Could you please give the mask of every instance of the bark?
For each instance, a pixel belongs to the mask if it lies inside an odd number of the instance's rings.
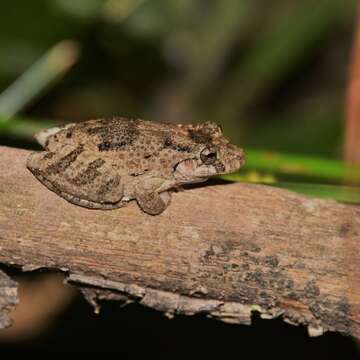
[[[0,329],[8,327],[11,325],[11,320],[8,314],[14,309],[18,302],[17,291],[17,283],[9,278],[5,273],[0,270]],[[0,248],[1,250],[1,245]]]
[[[25,270],[44,268],[60,270],[67,273],[67,281],[81,287],[87,299],[96,306],[99,299],[117,299],[123,302],[135,301],[163,312],[167,315],[203,313],[211,317],[233,323],[250,324],[252,311],[259,311],[264,318],[282,317],[287,322],[306,325],[311,336],[319,335],[328,330],[337,331],[360,338],[360,208],[331,201],[310,198],[272,187],[239,183],[202,186],[174,194],[172,204],[163,214],[154,217],[144,214],[134,202],[124,208],[108,211],[86,209],[70,204],[40,184],[24,166],[29,151],[1,147],[0,154],[0,262],[20,266]]]

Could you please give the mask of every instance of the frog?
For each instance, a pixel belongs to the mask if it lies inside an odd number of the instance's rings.
[[[184,188],[185,185],[200,183],[214,176],[231,173],[241,168],[245,162],[245,153],[243,149],[229,142],[223,134],[222,128],[214,122],[209,121],[195,124],[177,124],[145,120],[136,118],[114,117],[82,121],[39,131],[34,137],[44,150],[31,152],[27,160],[27,167],[37,179],[49,189],[72,204],[91,209],[109,210],[123,207],[134,200],[144,212],[150,215],[159,215],[170,205],[173,192]]]

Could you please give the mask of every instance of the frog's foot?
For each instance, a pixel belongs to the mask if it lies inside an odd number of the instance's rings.
[[[154,192],[145,192],[136,194],[136,199],[138,204],[143,211],[151,215],[157,215],[163,212],[171,202],[171,196],[168,190],[160,193]]]

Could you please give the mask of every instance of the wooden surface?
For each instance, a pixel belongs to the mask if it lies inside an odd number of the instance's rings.
[[[201,312],[224,321],[236,323],[250,323],[251,311],[259,311],[265,319],[280,316],[287,322],[307,325],[310,335],[316,336],[327,330],[338,331],[360,338],[360,208],[329,201],[308,198],[284,190],[263,186],[236,183],[232,184],[203,186],[174,194],[172,204],[163,214],[154,217],[144,214],[134,202],[125,208],[110,211],[85,209],[71,204],[42,186],[24,166],[29,151],[0,147],[0,263],[22,266],[25,271],[40,268],[59,269],[68,273],[68,281],[82,287],[87,299],[95,305],[98,298],[110,298],[135,300],[172,316],[178,313],[193,314]]]
[[[11,325],[11,320],[9,316],[9,313],[14,310],[15,306],[18,304],[17,283],[9,278],[5,273],[0,270],[0,329],[8,327]]]

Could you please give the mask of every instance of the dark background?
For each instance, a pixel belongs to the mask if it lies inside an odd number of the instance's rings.
[[[51,85],[40,89],[26,106],[21,107],[16,115],[27,118],[49,119],[57,123],[117,115],[122,115],[171,122],[193,122],[212,120],[222,124],[226,135],[233,141],[243,146],[338,158],[342,157],[344,97],[347,77],[347,70],[356,17],[356,0],[194,0],[85,0],[81,1],[61,0],[2,0],[0,20],[0,89],[4,90],[50,49],[65,39],[71,39],[79,52],[75,57],[74,64]],[[19,130],[14,131],[10,125],[1,129],[1,143],[11,144]],[[72,50],[65,46],[49,67],[61,68],[60,63],[65,62]],[[50,70],[45,67],[34,76],[50,77]]]
[[[128,0],[124,1],[112,0],[2,0],[0,6],[0,145],[35,148],[31,135],[39,127],[100,117],[119,115],[171,122],[193,122],[212,120],[221,124],[227,137],[243,147],[339,159],[343,156],[344,104],[349,60],[356,19],[356,1],[348,0]],[[308,338],[305,328],[288,325],[279,320],[261,320],[255,313],[252,327],[228,325],[201,316],[189,317],[179,316],[170,321],[158,313],[135,304],[122,308],[116,303],[105,303],[100,315],[93,314],[89,305],[78,295],[70,294],[66,304],[58,307],[45,325],[38,326],[34,319],[34,330],[20,336],[21,332],[0,339],[1,355],[25,354],[28,350],[46,350],[54,354],[61,352],[113,352],[124,358],[135,355],[178,358],[215,356],[220,358],[271,357],[334,359],[360,359],[355,343],[349,338],[332,333],[314,339]],[[35,87],[25,85],[8,95],[5,90],[24,74],[30,74]],[[8,273],[15,274],[22,284],[40,281],[45,274],[21,275],[15,269],[5,268]],[[17,106],[9,121],[3,105],[11,99]],[[25,90],[30,92],[30,99],[24,102]],[[29,315],[33,310],[31,305],[24,303]],[[54,49],[58,49],[55,58],[49,56]],[[44,291],[45,302],[51,294]]]

